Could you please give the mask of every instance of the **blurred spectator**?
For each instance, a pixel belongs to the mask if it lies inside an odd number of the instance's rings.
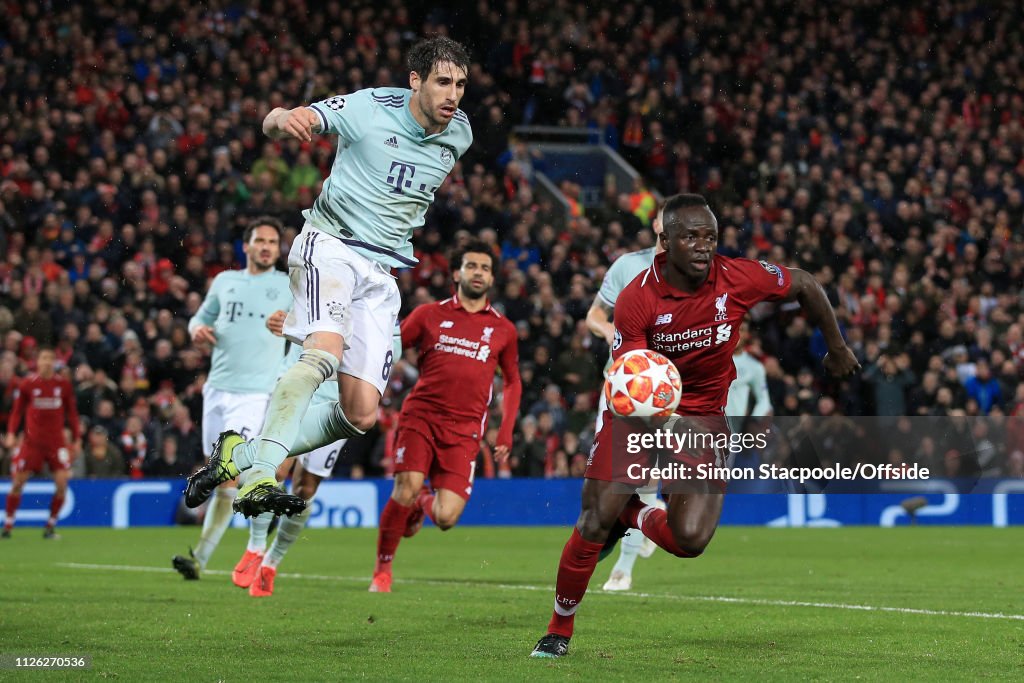
[[[181,477],[189,474],[192,468],[190,464],[182,461],[179,457],[178,440],[173,434],[166,434],[161,444],[158,458],[145,464],[145,475],[156,477]]]
[[[123,477],[127,472],[126,464],[121,451],[116,448],[110,441],[108,432],[104,427],[97,425],[89,430],[86,437],[86,442],[81,456],[84,460],[85,476],[92,478]]]
[[[910,3],[766,3],[755,12],[742,3],[710,3],[696,8],[596,1],[579,14],[552,0],[505,5],[484,32],[475,13],[444,13],[418,3],[335,10],[328,4],[295,13],[288,3],[262,3],[243,12],[143,1],[128,7],[102,0],[88,7],[60,2],[42,12],[11,5],[0,13],[0,296],[0,392],[31,370],[37,344],[60,342],[59,358],[76,377],[76,398],[84,419],[119,435],[139,397],[163,410],[178,400],[196,417],[210,350],[193,346],[182,328],[214,274],[238,265],[241,225],[259,212],[280,215],[294,233],[332,161],[334,139],[319,136],[308,144],[263,139],[259,126],[266,111],[402,78],[401,52],[421,31],[443,31],[470,41],[475,61],[464,105],[478,140],[441,187],[414,244],[424,266],[398,280],[407,307],[450,295],[444,264],[455,241],[480,235],[505,256],[493,304],[518,325],[526,407],[552,424],[554,439],[593,428],[583,413],[595,404],[605,350],[577,338],[571,322],[585,311],[611,262],[626,252],[650,246],[654,195],[700,190],[719,215],[721,252],[809,270],[824,288],[865,370],[863,377],[836,382],[821,373],[821,338],[790,306],[759,306],[751,315],[778,414],[818,414],[822,395],[832,396],[841,414],[944,415],[967,410],[989,415],[1018,396],[1024,364],[1024,100],[1018,90],[1024,71],[1012,33],[1024,20],[1024,7],[1008,0],[935,5],[927,15]],[[591,188],[511,130],[520,124],[578,127],[623,154],[642,176]],[[567,228],[559,207],[536,186],[540,172],[555,180],[571,210]],[[990,436],[1003,463],[1012,453]],[[550,383],[558,387],[559,401],[547,400]]]

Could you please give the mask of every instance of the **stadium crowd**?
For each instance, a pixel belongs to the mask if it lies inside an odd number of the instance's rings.
[[[608,265],[622,253],[654,244],[647,188],[609,188],[605,201],[556,230],[556,208],[533,193],[530,180],[545,161],[511,135],[518,123],[588,127],[633,164],[653,191],[703,193],[720,219],[720,252],[805,268],[825,287],[865,372],[851,381],[829,381],[821,371],[824,342],[791,306],[756,309],[751,351],[765,363],[776,416],[1024,415],[1024,94],[1019,3],[952,0],[917,6],[871,0],[837,3],[726,0],[722,2],[481,2],[462,12],[419,2],[244,3],[99,0],[93,4],[0,2],[0,419],[5,420],[18,377],[32,370],[35,348],[52,344],[73,380],[86,428],[79,473],[87,476],[186,474],[203,457],[197,425],[209,348],[193,345],[185,328],[214,274],[241,265],[240,231],[251,217],[272,213],[288,224],[285,252],[334,157],[330,136],[308,143],[267,141],[259,130],[265,112],[375,85],[406,85],[403,51],[418,35],[443,31],[468,44],[475,59],[464,104],[477,140],[441,189],[415,244],[420,266],[398,273],[406,308],[450,295],[449,253],[472,235],[488,240],[503,263],[493,301],[518,327],[525,397],[510,465],[484,460],[484,476],[580,476],[593,432],[593,416],[608,348],[587,330],[584,318]],[[347,476],[385,473],[396,408],[416,376],[408,358],[397,365],[374,438],[352,444],[341,466]],[[994,472],[1024,470],[1024,433],[1007,426]]]

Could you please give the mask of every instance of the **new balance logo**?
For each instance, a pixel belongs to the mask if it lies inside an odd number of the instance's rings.
[[[449,320],[444,321],[440,323],[440,328],[443,329],[448,329],[453,327],[454,326],[454,322]]]
[[[671,323],[673,317],[673,313],[667,313],[663,314],[659,314],[655,322],[655,325],[663,325]]]
[[[392,136],[385,141],[385,146],[391,147],[397,149],[399,148],[398,142],[396,136]]]

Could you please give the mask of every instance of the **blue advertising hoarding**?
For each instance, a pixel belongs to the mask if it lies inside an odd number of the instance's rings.
[[[1024,479],[984,480],[970,493],[962,493],[955,482],[938,480],[917,483],[917,490],[908,494],[905,481],[900,492],[797,494],[727,494],[721,524],[785,527],[886,526],[908,525],[911,519],[899,504],[911,495],[923,495],[929,504],[917,511],[917,523],[925,525],[976,525],[1001,527],[1024,524]],[[73,480],[58,520],[61,525],[123,528],[173,525],[185,480],[146,480]],[[545,480],[515,479],[511,480],[478,480],[471,500],[460,523],[467,525],[572,525],[578,513],[581,479]],[[388,480],[329,481],[322,484],[309,521],[309,527],[375,527],[393,484]],[[53,482],[40,480],[27,483],[17,520],[19,525],[41,525],[46,521]],[[10,480],[0,480],[0,501],[10,489]],[[235,524],[245,524],[238,515]]]

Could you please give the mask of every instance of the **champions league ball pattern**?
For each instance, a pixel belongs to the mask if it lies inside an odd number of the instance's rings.
[[[674,364],[664,356],[654,351],[641,349],[628,352],[615,361],[609,370],[604,387],[604,395],[611,412],[620,417],[654,417],[672,415],[680,401],[682,388],[680,375]]]

